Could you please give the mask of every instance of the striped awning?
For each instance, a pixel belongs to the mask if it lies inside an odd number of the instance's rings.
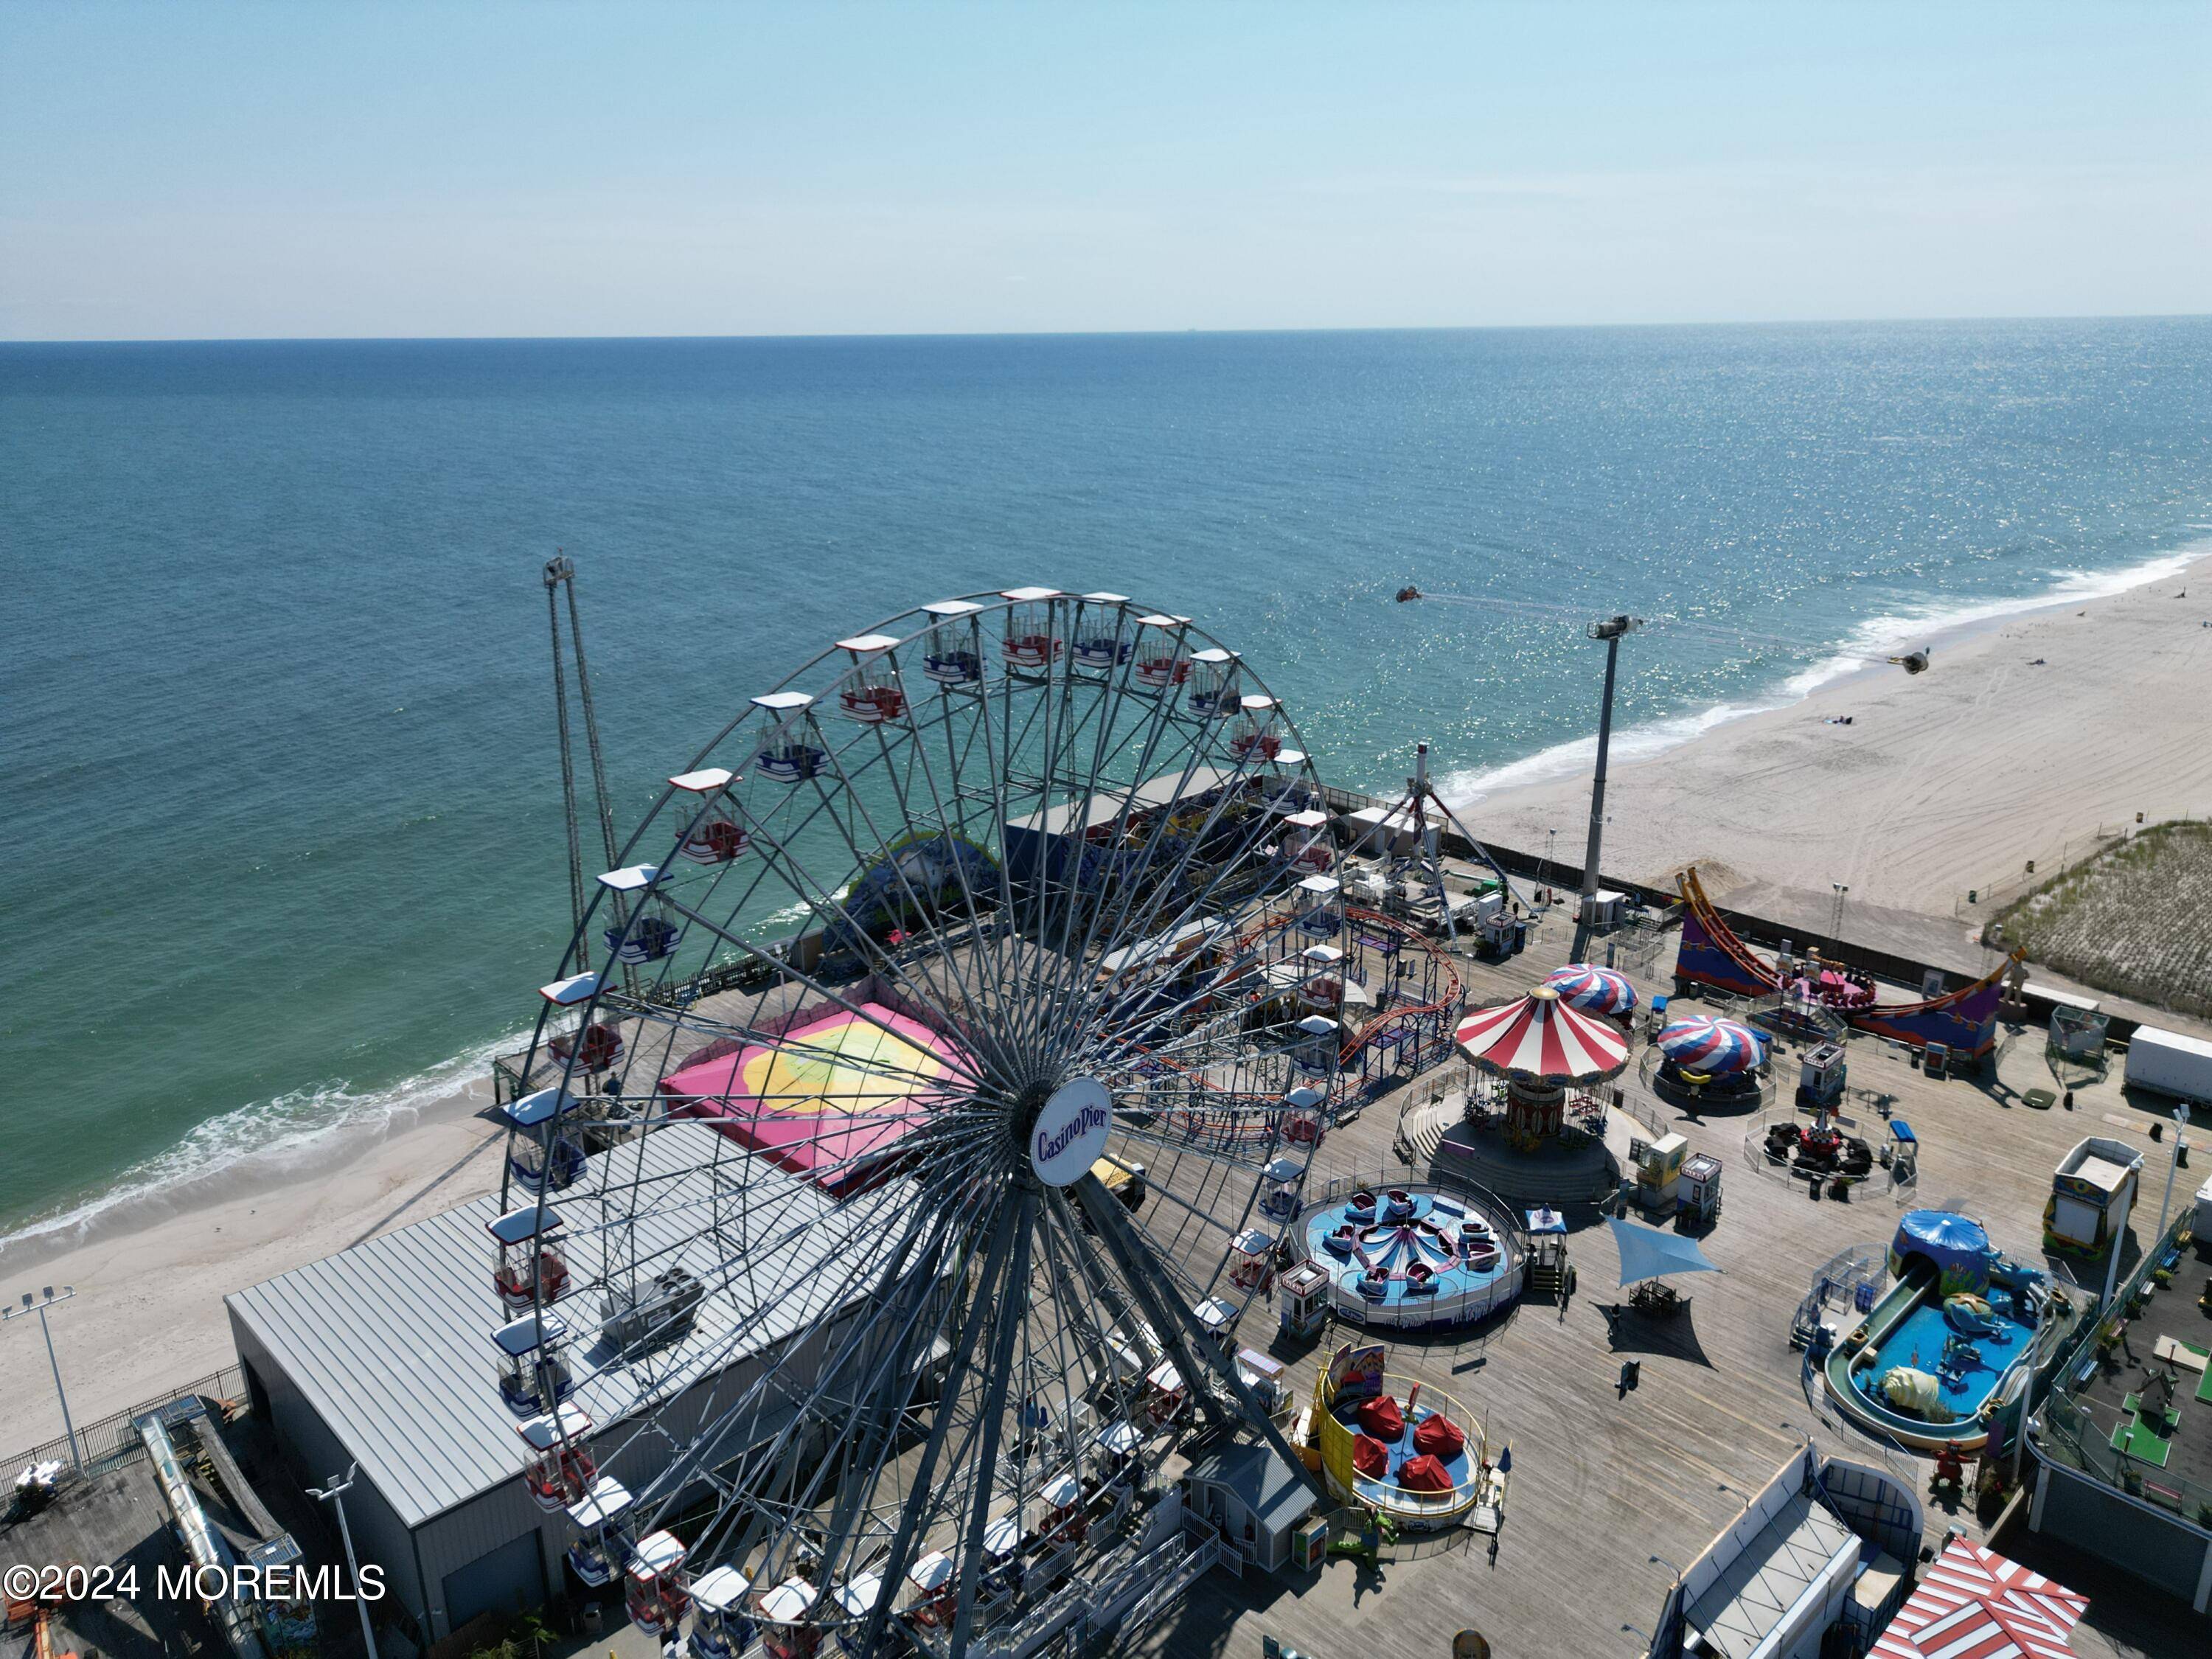
[[[1558,990],[1541,985],[1522,999],[1477,1011],[1459,1024],[1454,1037],[1460,1054],[1480,1068],[1512,1078],[1558,1084],[1595,1082],[1618,1074],[1627,1064],[1628,1040],[1620,1030],[1562,1001]]]
[[[1571,963],[1550,973],[1543,982],[1557,989],[1566,1002],[1583,1011],[1613,1017],[1625,1016],[1633,1010],[1636,1001],[1635,990],[1626,977],[1613,969],[1582,963]]]
[[[1870,1659],[2005,1659],[2018,1654],[2030,1659],[2077,1659],[2068,1634],[2087,1610],[2088,1599],[1963,1538],[1946,1547],[1871,1650]]]
[[[1729,1075],[1754,1069],[1766,1058],[1767,1039],[1759,1031],[1737,1021],[1704,1015],[1690,1015],[1669,1023],[1657,1034],[1656,1044],[1670,1060],[1687,1071],[1716,1075]]]

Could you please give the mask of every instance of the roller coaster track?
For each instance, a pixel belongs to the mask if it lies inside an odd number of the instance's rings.
[[[1437,965],[1439,992],[1431,1000],[1388,1010],[1348,1034],[1339,1053],[1340,1072],[1391,1026],[1442,1013],[1455,1012],[1464,1004],[1464,988],[1449,954],[1432,940],[1412,929],[1403,921],[1373,910],[1348,907],[1344,911],[1346,932],[1352,932],[1363,925],[1394,934],[1425,952]],[[1267,934],[1294,925],[1296,918],[1287,914],[1261,921],[1242,935],[1239,944],[1255,946]]]

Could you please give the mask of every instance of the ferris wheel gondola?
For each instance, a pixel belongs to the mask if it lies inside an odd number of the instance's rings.
[[[929,604],[836,642],[740,712],[672,781],[596,895],[545,1000],[512,1125],[497,1283],[515,1316],[495,1332],[503,1395],[532,1426],[517,1475],[567,1517],[569,1565],[586,1585],[623,1584],[635,1619],[714,1659],[752,1625],[770,1650],[963,1654],[1131,1569],[1130,1497],[1184,1437],[1202,1430],[1243,1433],[1300,1466],[1233,1364],[1235,1322],[1272,1273],[1274,1216],[1328,1131],[1346,988],[1342,951],[1323,943],[1273,955],[1255,941],[1341,929],[1318,783],[1286,714],[1244,660],[1188,622],[1109,593],[1019,587]]]

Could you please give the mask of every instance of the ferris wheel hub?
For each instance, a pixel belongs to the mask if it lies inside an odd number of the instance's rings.
[[[1103,1081],[1088,1075],[1073,1078],[1050,1092],[1031,1114],[1018,1113],[1032,1168],[1038,1179],[1048,1186],[1066,1187],[1082,1177],[1105,1151],[1113,1122],[1112,1096]]]

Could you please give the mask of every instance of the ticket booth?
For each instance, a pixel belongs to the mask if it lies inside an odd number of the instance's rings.
[[[1327,1326],[1330,1301],[1330,1278],[1327,1269],[1310,1261],[1298,1263],[1284,1274],[1279,1284],[1279,1326],[1283,1335],[1301,1340],[1317,1340]]]
[[[1720,1212],[1723,1165],[1718,1158],[1701,1152],[1687,1158],[1680,1168],[1678,1212],[1700,1226],[1715,1223]]]
[[[1824,1042],[1808,1052],[1801,1058],[1801,1074],[1795,1103],[1799,1109],[1817,1111],[1832,1110],[1840,1103],[1845,1088],[1846,1071],[1844,1045],[1837,1042]]]
[[[1239,1379],[1250,1389],[1256,1401],[1271,1417],[1285,1410],[1292,1400],[1286,1367],[1279,1361],[1250,1348],[1239,1348],[1234,1360]]]
[[[1678,1206],[1681,1171],[1688,1153],[1687,1141],[1678,1133],[1670,1133],[1643,1146],[1635,1159],[1638,1203],[1645,1210],[1671,1215]]]

